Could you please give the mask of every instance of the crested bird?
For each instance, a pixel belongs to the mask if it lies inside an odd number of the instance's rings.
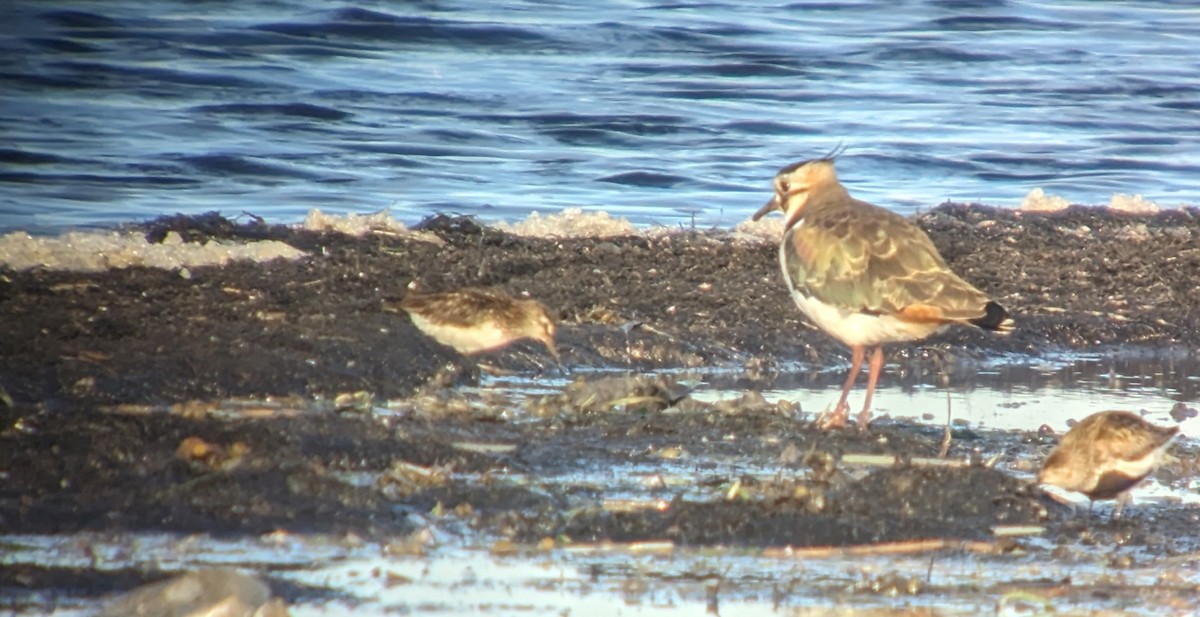
[[[870,349],[869,376],[864,404],[858,420],[860,430],[867,428],[873,393],[883,365],[883,343],[921,340],[956,323],[1004,333],[1014,326],[1006,310],[984,293],[951,271],[926,233],[909,220],[887,209],[853,198],[839,181],[834,165],[835,153],[821,158],[799,162],[782,168],[774,177],[774,196],[752,216],[755,221],[775,210],[783,211],[785,224],[779,254],[783,277],[797,307],[820,329],[851,348],[852,365],[836,407],[817,422],[821,428],[843,428],[850,414],[847,399]]]
[[[1091,502],[1109,499],[1119,499],[1151,473],[1159,464],[1166,450],[1179,431],[1179,427],[1160,427],[1131,412],[1115,410],[1099,412],[1088,416],[1071,428],[1044,462],[1038,476],[1038,483],[1051,485],[1087,496]]]
[[[398,301],[386,301],[383,308],[392,312],[406,311],[415,326],[425,334],[465,355],[473,355],[501,349],[518,340],[533,339],[544,344],[555,361],[561,367],[560,357],[555,343],[556,325],[543,304],[533,299],[518,299],[501,290],[488,288],[463,288],[452,291],[431,293],[410,292]]]

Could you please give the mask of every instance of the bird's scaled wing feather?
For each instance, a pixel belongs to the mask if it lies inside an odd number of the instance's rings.
[[[847,213],[806,220],[790,230],[784,242],[788,273],[794,285],[822,302],[872,313],[897,313],[912,307],[928,308],[946,320],[962,320],[983,317],[987,297],[949,270],[930,240],[921,230],[900,217],[874,216],[863,217],[860,213]]]
[[[415,311],[434,317],[438,322],[448,325],[470,326],[484,319],[500,319],[509,318],[515,309],[510,298],[506,299],[498,292],[487,289],[463,289],[456,292],[428,294],[411,294],[402,299],[400,306],[406,310]]]
[[[1114,459],[1137,460],[1148,456],[1171,440],[1178,431],[1178,427],[1147,427],[1137,419],[1122,415],[1110,416],[1109,421],[1100,427],[1092,441],[1097,444],[1097,449],[1104,449],[1106,457]]]

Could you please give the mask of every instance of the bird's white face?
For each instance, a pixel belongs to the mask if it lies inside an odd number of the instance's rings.
[[[780,208],[785,212],[785,228],[791,228],[802,216],[803,209],[820,188],[830,183],[837,184],[837,178],[832,159],[819,159],[804,163],[789,173],[780,172],[776,178],[776,199],[780,200]]]
[[[816,159],[795,164],[784,168],[778,172],[774,179],[774,196],[751,219],[757,220],[774,210],[782,210],[785,215],[785,228],[790,228],[801,217],[801,213],[816,188],[828,182],[838,183],[832,159]]]

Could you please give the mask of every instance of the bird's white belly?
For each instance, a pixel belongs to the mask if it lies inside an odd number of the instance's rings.
[[[918,340],[931,335],[943,329],[945,324],[914,323],[902,320],[890,315],[878,315],[849,310],[829,305],[792,289],[792,297],[798,307],[816,326],[848,346],[873,346],[885,343]]]
[[[435,323],[419,315],[410,314],[413,323],[419,330],[441,343],[452,347],[462,354],[469,355],[492,350],[502,347],[511,341],[511,335],[489,322],[485,322],[469,327],[464,327]]]
[[[1094,469],[1094,475],[1098,477],[1104,473],[1115,472],[1134,478],[1144,477],[1153,471],[1161,462],[1173,439],[1173,437],[1152,452],[1137,459],[1128,459],[1118,458],[1113,460],[1109,465],[1102,469],[1098,468]]]

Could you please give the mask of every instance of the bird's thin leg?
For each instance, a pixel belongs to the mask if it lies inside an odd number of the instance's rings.
[[[860,430],[866,430],[871,416],[871,403],[876,384],[881,373],[884,359],[882,346],[876,346],[873,351],[870,361],[868,383],[863,408],[858,417],[858,426]]]
[[[865,348],[861,346],[852,346],[852,365],[848,376],[846,380],[838,402],[832,413],[817,422],[820,429],[844,428],[849,415],[848,396],[856,381],[858,375],[861,371],[865,356]]]
[[[1132,502],[1132,497],[1128,490],[1118,495],[1114,510],[1110,517],[1110,522],[1122,519],[1125,507]]]

